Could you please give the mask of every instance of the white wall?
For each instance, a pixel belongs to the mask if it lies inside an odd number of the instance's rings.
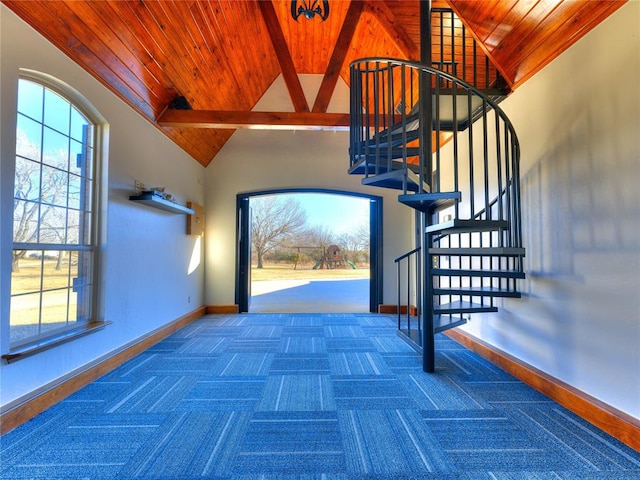
[[[236,195],[239,193],[284,188],[327,188],[383,196],[383,267],[385,271],[383,289],[383,303],[395,304],[395,265],[392,259],[411,249],[413,237],[412,227],[413,211],[397,202],[398,191],[361,186],[361,177],[347,175],[349,134],[345,132],[302,131],[273,131],[239,130],[232,137],[206,170],[206,203],[205,226],[206,261],[205,300],[207,305],[234,305],[236,225]]]
[[[525,296],[519,300],[505,301],[505,308],[500,313],[473,320],[465,329],[471,333],[563,381],[635,417],[640,419],[640,140],[640,41],[639,34],[640,2],[631,1],[625,5],[520,88],[500,105],[515,125],[521,145],[521,165],[527,280],[521,283]]]
[[[0,221],[1,234],[0,247],[0,319],[3,354],[7,348],[10,284],[13,177],[13,161],[15,154],[15,111],[18,68],[27,68],[53,75],[76,89],[99,111],[109,124],[110,140],[108,156],[109,168],[106,263],[103,278],[105,310],[104,319],[114,323],[103,330],[17,362],[0,365],[0,405],[4,406],[110,352],[115,350],[203,305],[204,267],[202,263],[191,275],[187,271],[196,239],[185,234],[185,216],[171,214],[127,201],[136,178],[150,185],[163,185],[182,203],[189,201],[204,203],[204,169],[151,125],[19,19],[4,4],[0,9],[0,70],[1,134]]]

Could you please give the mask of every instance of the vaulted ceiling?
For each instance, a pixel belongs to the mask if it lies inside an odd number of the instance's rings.
[[[139,0],[117,1],[73,0],[3,0],[4,4],[152,123],[203,166],[211,162],[236,129],[256,125],[278,128],[294,125],[298,128],[346,128],[349,114],[326,113],[329,102],[339,78],[349,85],[349,62],[362,57],[387,57],[420,60],[420,2],[416,0],[329,0],[330,12],[326,20],[291,17],[291,0]],[[623,4],[626,0],[599,1],[579,0],[432,0],[433,7],[451,8],[479,44],[479,55],[486,55],[506,82],[508,89],[514,90]],[[281,74],[293,105],[289,112],[252,112],[257,102]],[[313,103],[307,103],[298,75],[323,74],[323,81]],[[193,110],[175,110],[177,98],[184,98]]]

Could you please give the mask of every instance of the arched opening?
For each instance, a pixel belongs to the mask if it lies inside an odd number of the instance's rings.
[[[238,194],[237,201],[236,301],[241,312],[344,313],[375,312],[381,299],[382,275],[381,250],[382,198],[370,195],[323,189],[284,189]]]

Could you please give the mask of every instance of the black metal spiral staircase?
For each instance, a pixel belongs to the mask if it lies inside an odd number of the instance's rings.
[[[524,278],[519,179],[519,144],[513,126],[495,100],[505,92],[488,87],[478,88],[455,76],[456,62],[438,62],[428,65],[393,59],[371,58],[357,61],[351,64],[351,103],[350,174],[363,175],[362,184],[399,190],[398,201],[416,210],[416,248],[398,258],[398,328],[423,354],[423,370],[434,372],[435,345],[434,334],[464,324],[472,313],[496,311],[502,298],[519,298],[517,280]],[[407,282],[403,282],[402,267],[406,272]],[[406,306],[400,300],[405,294]],[[407,312],[404,321],[400,311]]]

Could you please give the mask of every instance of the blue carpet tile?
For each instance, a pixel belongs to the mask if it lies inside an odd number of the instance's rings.
[[[640,480],[640,455],[445,336],[437,336],[436,374],[425,374],[421,369],[421,357],[396,334],[394,317],[368,314],[246,314],[205,316],[117,368],[25,424],[0,438],[0,478],[6,480],[43,479],[135,480],[436,480]]]

